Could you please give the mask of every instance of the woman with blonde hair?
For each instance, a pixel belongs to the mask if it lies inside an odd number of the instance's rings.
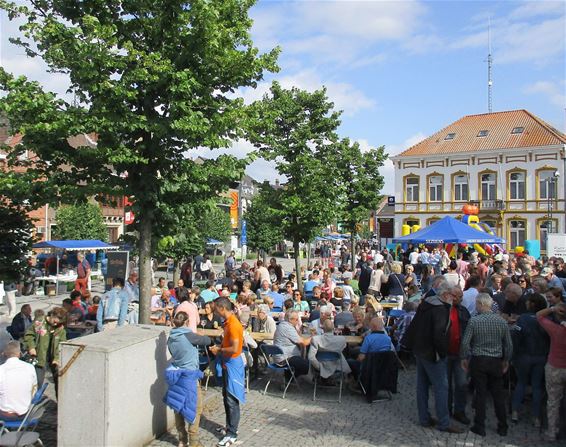
[[[398,308],[402,309],[405,293],[404,287],[405,283],[405,276],[401,272],[401,265],[398,263],[394,263],[392,266],[392,271],[389,277],[387,282],[389,293],[388,301],[398,303]]]

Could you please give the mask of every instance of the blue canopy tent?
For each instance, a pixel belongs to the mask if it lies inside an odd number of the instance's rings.
[[[220,245],[224,244],[224,242],[211,238],[207,238],[207,240],[206,244],[209,245]]]
[[[452,243],[471,244],[504,244],[505,240],[496,236],[477,230],[466,224],[454,218],[447,216],[431,225],[411,234],[393,239],[393,243],[431,244],[448,244]]]
[[[97,240],[52,240],[50,241],[43,241],[35,244],[31,247],[35,249],[51,250],[56,252],[56,277],[59,277],[59,251],[77,251],[100,250],[117,250],[119,247]],[[58,281],[55,279],[56,290],[58,290]]]
[[[33,245],[33,249],[57,249],[71,251],[94,250],[107,250],[118,249],[118,247],[106,243],[99,240],[53,240],[51,241],[45,241],[37,243]]]

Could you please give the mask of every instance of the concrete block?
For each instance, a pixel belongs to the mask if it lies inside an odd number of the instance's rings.
[[[113,330],[94,334],[72,340],[61,345],[61,364],[64,368],[81,344],[86,346],[59,381],[58,424],[58,443],[59,447],[92,446],[140,447],[167,431],[174,423],[173,412],[162,402],[167,388],[164,373],[170,357],[166,346],[169,328],[158,326],[139,325],[119,327]]]

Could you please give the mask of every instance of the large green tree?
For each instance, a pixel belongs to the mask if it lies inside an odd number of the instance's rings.
[[[68,240],[74,240],[91,239],[104,241],[108,241],[108,230],[104,222],[102,211],[98,205],[91,203],[85,203],[83,204],[63,206],[57,210],[56,219],[56,226],[54,229],[53,239]]]
[[[28,55],[41,57],[51,70],[68,74],[70,79],[69,93],[76,99],[71,103],[44,90],[39,84],[11,75],[0,68],[0,89],[4,91],[0,107],[10,120],[13,132],[23,133],[23,146],[39,156],[32,170],[51,192],[52,201],[68,201],[97,194],[124,195],[134,199],[135,227],[139,235],[140,271],[140,322],[149,322],[152,241],[155,233],[166,235],[188,215],[192,198],[213,197],[226,188],[230,181],[239,177],[244,164],[227,155],[201,165],[186,158],[186,149],[199,147],[220,148],[242,135],[247,116],[242,100],[235,98],[234,91],[241,87],[255,87],[265,70],[276,70],[277,49],[261,56],[253,44],[249,32],[252,22],[248,15],[253,0],[171,0],[151,1],[37,0],[29,7],[0,0],[0,7],[8,11],[9,18],[20,17],[24,22],[20,29],[29,41],[13,40],[25,49]],[[67,138],[84,133],[96,135],[96,146],[71,147]]]
[[[333,170],[334,166],[325,159],[325,153],[332,150],[336,145],[336,130],[339,124],[339,113],[333,110],[334,104],[328,100],[325,88],[311,93],[296,88],[285,89],[275,82],[270,89],[270,93],[255,105],[256,117],[249,138],[259,150],[264,158],[274,161],[279,174],[286,179],[282,187],[274,191],[275,210],[279,218],[279,224],[286,238],[293,242],[295,263],[299,288],[301,285],[299,243],[311,241],[328,224],[336,217],[336,192],[332,186]]]
[[[34,225],[28,214],[31,208],[28,202],[25,198],[29,189],[29,185],[25,174],[0,171],[0,281],[10,282],[19,280],[27,267],[26,256],[31,251],[34,240]]]
[[[277,244],[284,240],[284,236],[280,227],[279,214],[276,209],[278,207],[275,201],[276,193],[274,189],[266,182],[260,188],[258,193],[253,199],[244,216],[247,223],[247,244],[252,250],[256,250],[263,253],[265,259],[267,253]]]
[[[384,151],[384,147],[372,148],[364,152],[358,143],[345,138],[335,146],[333,151],[329,151],[326,157],[327,161],[335,166],[335,174],[333,180],[336,186],[337,193],[337,201],[340,211],[340,219],[351,234],[351,255],[352,271],[355,266],[355,241],[358,225],[369,218],[372,211],[376,210],[382,197],[381,192],[385,181],[379,171],[387,157]]]

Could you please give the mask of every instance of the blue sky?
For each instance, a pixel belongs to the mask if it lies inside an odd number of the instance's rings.
[[[493,111],[525,108],[563,131],[566,118],[565,105],[566,4],[561,1],[336,1],[263,1],[252,8],[251,15],[255,21],[252,32],[256,45],[264,52],[277,45],[282,47],[279,73],[267,76],[255,91],[248,90],[241,92],[248,102],[260,98],[267,90],[272,79],[278,79],[285,87],[296,86],[310,91],[326,85],[330,99],[344,112],[339,135],[359,141],[364,148],[385,145],[389,154],[394,155],[464,115],[487,112],[487,25],[489,16],[492,24],[493,70]],[[7,44],[7,36],[14,33],[15,26],[2,17],[0,62],[9,70],[39,80],[53,91],[65,92],[65,77],[46,73],[40,61],[26,59],[20,51]],[[248,173],[259,180],[276,178],[275,169],[268,163],[259,159],[248,168]],[[393,193],[393,168],[389,161],[382,171],[387,180],[383,193]],[[251,150],[249,144],[239,141],[230,152],[241,155]],[[211,151],[200,148],[192,153],[210,157]]]
[[[558,1],[523,2],[519,1],[482,2],[478,1],[315,1],[292,2],[284,1],[261,1],[252,9],[252,16],[256,21],[252,32],[257,45],[264,50],[274,45],[281,45],[280,73],[272,77],[284,81],[284,85],[294,85],[312,90],[324,84],[337,107],[344,110],[340,134],[359,141],[370,147],[384,145],[392,156],[464,115],[487,112],[487,24],[490,17],[492,26],[493,84],[493,110],[526,109],[564,131],[565,111],[565,3]],[[385,193],[393,193],[393,169],[389,162],[383,171],[386,177]],[[251,100],[259,92],[250,93]]]

